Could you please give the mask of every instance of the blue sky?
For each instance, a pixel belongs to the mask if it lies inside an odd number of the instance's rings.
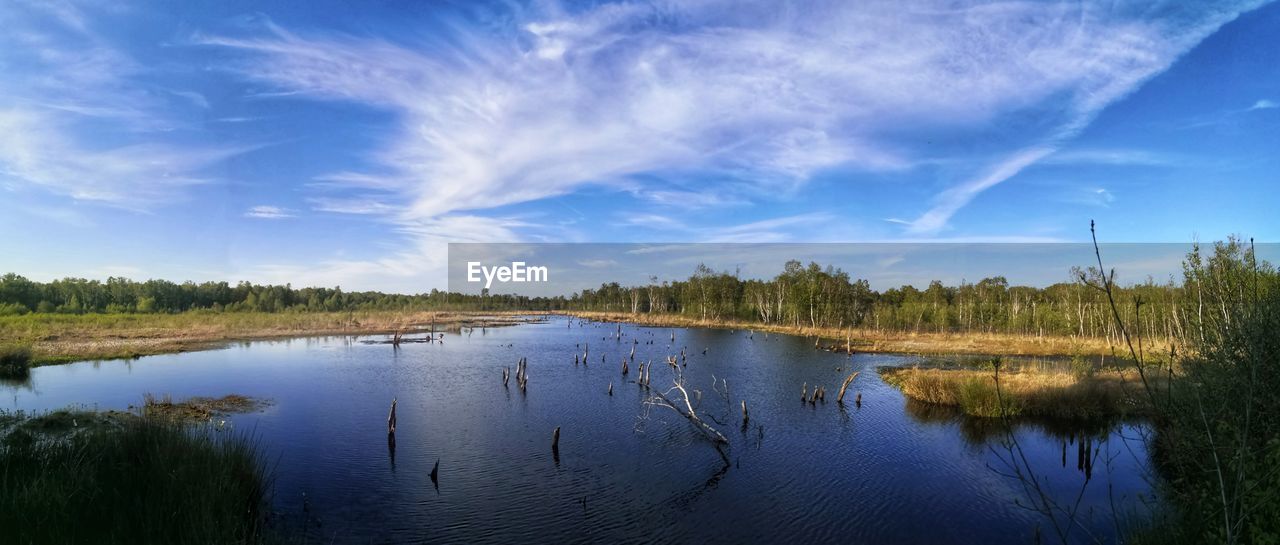
[[[1280,238],[1276,212],[1280,147],[1280,6],[1263,2],[1010,2],[1006,3],[790,2],[584,3],[164,2],[144,3],[17,1],[0,5],[0,268],[42,279],[66,276],[246,280],[414,292],[444,286],[447,242],[1035,242],[1088,240],[1088,221],[1096,218],[1104,240],[1119,242],[1208,242],[1234,233],[1274,242]]]

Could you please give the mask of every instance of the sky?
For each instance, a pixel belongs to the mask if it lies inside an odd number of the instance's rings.
[[[1280,5],[1260,2],[761,2],[138,2],[14,0],[0,5],[0,268],[43,281],[61,277],[252,281],[406,292],[445,288],[449,242],[794,243],[869,242],[971,243],[1087,242],[1095,219],[1102,241],[1181,243],[1219,240],[1233,234],[1280,242],[1280,62]],[[874,260],[853,271],[867,277],[894,273]]]

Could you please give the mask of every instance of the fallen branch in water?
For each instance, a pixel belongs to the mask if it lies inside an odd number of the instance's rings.
[[[678,375],[673,380],[673,386],[664,393],[653,389],[649,398],[645,401],[645,405],[669,408],[688,420],[702,436],[716,445],[726,445],[730,442],[724,435],[701,419],[691,401],[682,376]],[[677,399],[673,400],[668,394],[674,395],[678,394]]]
[[[855,371],[846,378],[843,382],[838,394],[837,401],[839,404],[843,404],[843,399],[845,395],[847,388],[851,383],[857,376],[860,372]]]

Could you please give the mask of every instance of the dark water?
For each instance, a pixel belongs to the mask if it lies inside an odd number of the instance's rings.
[[[668,348],[672,329],[624,326],[622,342],[609,338],[616,324],[568,325],[562,318],[550,322],[448,335],[443,344],[406,344],[399,349],[342,337],[247,343],[213,351],[37,368],[28,384],[0,386],[0,409],[47,410],[73,405],[119,410],[141,402],[143,393],[214,396],[236,393],[272,399],[265,412],[229,417],[234,430],[258,435],[276,467],[275,506],[283,530],[325,543],[443,542],[653,542],[1030,543],[1039,525],[1047,543],[1056,540],[1049,520],[1029,509],[1025,482],[1005,476],[1010,458],[1004,427],[974,423],[947,411],[912,403],[877,377],[874,367],[912,363],[911,357],[861,354],[852,357],[812,349],[812,339],[727,330],[677,329],[675,348]],[[1140,510],[1138,496],[1147,492],[1141,425],[1117,425],[1091,431],[1026,423],[1013,432],[1035,478],[1056,502],[1079,513],[1075,538],[1115,536],[1112,499],[1122,519]],[[637,338],[637,360],[653,359],[653,388],[670,385],[673,373],[661,360],[688,346],[688,385],[703,391],[702,413],[724,420],[730,465],[683,420],[666,409],[645,407],[635,367],[624,380],[619,366]],[[502,385],[500,370],[527,356],[530,376],[526,394]],[[835,392],[851,368],[863,370],[850,389],[863,395],[862,407],[836,405]],[[799,401],[802,383],[826,385],[829,400],[814,406]],[[399,398],[395,454],[389,451],[385,423],[391,397]],[[1077,466],[1080,434],[1086,433],[1095,462],[1089,476]],[[726,379],[733,405],[728,407],[711,389],[712,376]],[[745,398],[751,412],[750,426],[741,429],[739,401]],[[574,366],[582,342],[591,345],[588,366]],[[551,450],[552,429],[562,428],[558,459]],[[438,489],[428,477],[438,458]]]

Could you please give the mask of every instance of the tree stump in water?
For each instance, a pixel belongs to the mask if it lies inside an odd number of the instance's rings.
[[[397,402],[396,398],[393,398],[387,422],[388,426],[388,434],[394,434],[396,430],[396,408]]]

